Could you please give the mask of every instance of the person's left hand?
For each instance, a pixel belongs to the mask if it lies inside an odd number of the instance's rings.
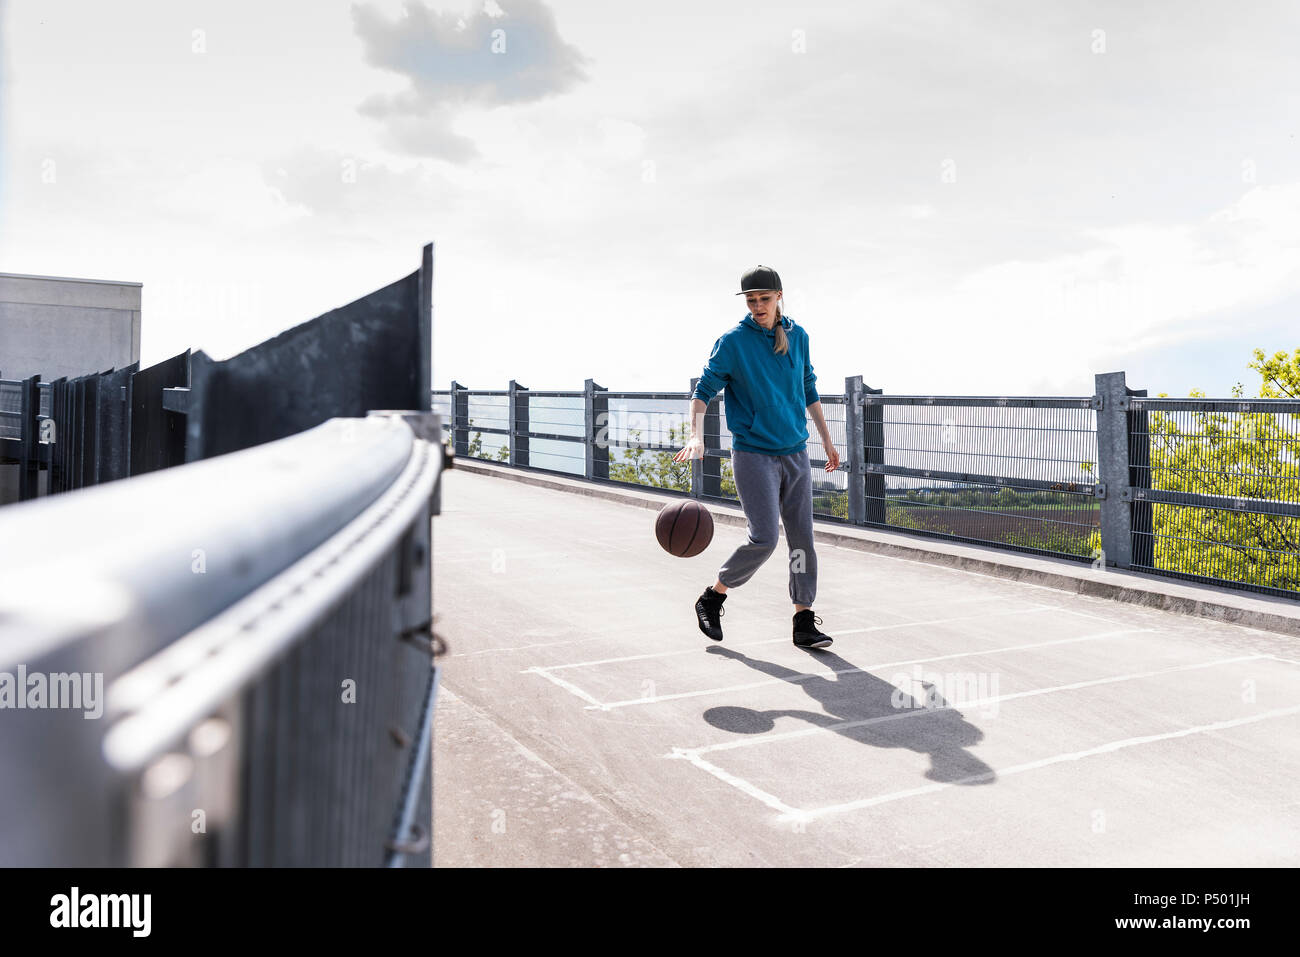
[[[830,472],[836,470],[840,464],[840,457],[835,445],[831,442],[823,442],[823,447],[826,453],[826,460],[825,471]]]

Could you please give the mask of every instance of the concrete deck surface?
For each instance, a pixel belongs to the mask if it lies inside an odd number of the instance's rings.
[[[792,646],[784,544],[749,583],[728,592],[721,644],[705,639],[695,624],[693,601],[746,531],[719,521],[712,544],[697,558],[673,559],[654,540],[652,509],[455,469],[443,475],[442,514],[433,520],[435,629],[449,642],[434,728],[434,866],[1295,866],[1300,853],[1300,655],[1295,636],[1047,585],[822,541],[816,612],[836,644],[821,652]],[[1158,583],[1172,594],[1195,586]]]

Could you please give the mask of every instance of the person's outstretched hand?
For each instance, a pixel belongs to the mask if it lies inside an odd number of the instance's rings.
[[[826,464],[824,469],[827,473],[836,470],[840,464],[840,457],[835,445],[831,442],[824,442],[823,447],[826,453]]]
[[[704,444],[702,438],[695,436],[691,436],[685,446],[674,455],[673,462],[680,462],[696,458],[702,458],[704,454]]]

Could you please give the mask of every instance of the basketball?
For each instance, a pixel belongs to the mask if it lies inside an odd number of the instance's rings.
[[[655,531],[658,542],[667,552],[676,557],[693,557],[704,551],[711,541],[713,533],[713,520],[710,512],[693,499],[667,504],[659,512],[656,520]]]

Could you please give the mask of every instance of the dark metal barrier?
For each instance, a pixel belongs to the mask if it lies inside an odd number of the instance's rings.
[[[38,495],[40,469],[48,471],[47,493],[64,492],[230,452],[303,431],[334,417],[358,417],[375,408],[429,410],[434,247],[425,245],[419,268],[402,279],[222,361],[189,350],[142,370],[136,365],[42,384],[38,375],[24,381],[0,380],[0,462],[20,465],[20,501]]]

